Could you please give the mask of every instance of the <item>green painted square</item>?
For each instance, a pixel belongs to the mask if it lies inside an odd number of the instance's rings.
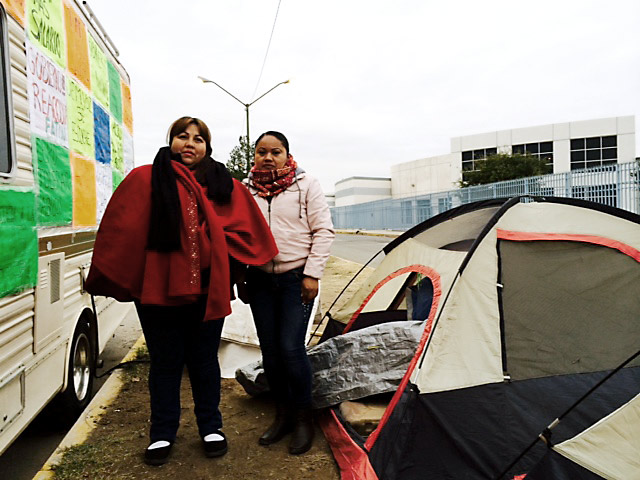
[[[122,181],[124,179],[124,175],[119,171],[113,168],[112,173],[112,179],[113,191],[115,191],[118,186]]]
[[[53,226],[68,225],[72,223],[73,206],[71,169],[68,150],[39,138],[35,136],[34,151],[34,163],[38,190],[36,202],[37,208],[37,225]]]
[[[35,217],[35,193],[31,190],[0,189],[0,272],[0,298],[35,286],[37,279],[38,251],[38,241]]]
[[[108,65],[109,87],[109,106],[112,114],[119,123],[122,123],[122,102],[121,79],[119,73],[115,67],[109,62]]]

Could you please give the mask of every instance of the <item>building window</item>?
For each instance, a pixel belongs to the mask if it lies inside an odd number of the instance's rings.
[[[438,201],[438,212],[441,213],[448,210],[452,207],[451,199],[447,197],[443,197],[445,198],[439,198]]]
[[[475,170],[477,161],[487,158],[488,156],[497,154],[497,150],[496,146],[491,148],[485,148],[473,150],[465,151],[462,152],[462,171],[468,171]]]
[[[412,202],[410,201],[403,201],[401,205],[402,215],[402,220],[404,224],[414,224],[413,217]]]
[[[571,139],[570,144],[570,148],[571,170],[590,168],[597,167],[609,164],[617,163],[617,135],[609,136]]]
[[[428,199],[421,199],[417,201],[417,222],[421,222],[428,219],[432,216],[431,213],[431,201]]]
[[[514,145],[512,147],[512,154],[530,155],[542,159],[546,160],[546,173],[553,173],[553,141],[545,141],[543,142],[538,142]]]

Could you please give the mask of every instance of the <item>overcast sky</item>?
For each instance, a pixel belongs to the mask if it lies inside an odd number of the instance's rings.
[[[281,81],[290,79],[250,107],[250,135],[252,142],[265,130],[280,130],[290,139],[291,151],[300,166],[319,178],[326,193],[334,192],[334,182],[353,176],[389,177],[391,165],[450,152],[450,137],[552,123],[637,114],[640,110],[640,0],[445,1],[441,0],[281,0],[270,47],[260,76],[279,1],[273,0],[89,0],[89,4],[120,51],[120,59],[131,77],[136,165],[151,163],[158,148],[164,145],[169,124],[183,114],[202,118],[212,130],[214,157],[223,163],[246,130],[245,107],[214,85],[200,82],[198,75],[214,80],[247,104]]]

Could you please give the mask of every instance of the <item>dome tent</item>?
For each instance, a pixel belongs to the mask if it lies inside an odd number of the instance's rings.
[[[359,436],[335,407],[324,414],[320,422],[345,479],[498,478],[514,459],[521,457],[501,478],[512,478],[534,472],[544,463],[553,463],[554,478],[607,478],[619,478],[606,472],[637,472],[637,457],[640,429],[627,420],[608,423],[628,430],[629,455],[601,455],[597,466],[578,461],[579,455],[566,456],[560,445],[588,445],[578,440],[588,432],[590,437],[612,429],[596,429],[594,425],[618,411],[637,411],[637,401],[624,408],[640,391],[640,361],[634,359],[571,410],[555,429],[547,447],[541,440],[527,450],[527,446],[557,417],[607,374],[633,355],[640,346],[640,217],[628,212],[587,201],[547,197],[523,197],[474,203],[453,209],[418,225],[384,247],[385,259],[347,303],[335,312],[331,310],[323,338],[382,322],[411,318],[428,320],[410,365],[376,429],[367,437]],[[616,430],[619,439],[626,433]]]

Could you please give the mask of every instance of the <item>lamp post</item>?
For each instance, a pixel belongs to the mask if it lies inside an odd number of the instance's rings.
[[[290,80],[283,81],[277,84],[255,99],[249,103],[243,102],[223,87],[214,81],[200,76],[197,77],[204,83],[211,83],[215,85],[233,98],[240,103],[245,107],[246,115],[246,127],[247,131],[246,135],[247,147],[247,159],[246,172],[248,173],[250,169],[251,164],[250,151],[249,128],[249,109],[251,105],[252,105],[272,91],[280,85],[289,83]]]

